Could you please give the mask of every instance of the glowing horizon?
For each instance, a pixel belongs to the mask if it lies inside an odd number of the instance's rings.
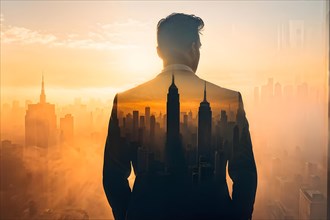
[[[39,204],[39,214],[46,210],[66,209],[70,206],[87,211],[90,218],[114,219],[102,187],[102,172],[104,148],[113,99],[116,93],[128,90],[157,76],[162,71],[162,62],[156,51],[156,27],[159,20],[174,12],[193,14],[202,18],[206,24],[201,36],[201,59],[196,73],[198,77],[225,88],[241,92],[251,135],[258,171],[258,187],[254,215],[254,219],[267,219],[269,213],[273,215],[270,205],[279,197],[292,205],[298,205],[289,196],[298,195],[299,187],[287,188],[289,182],[280,183],[282,176],[290,177],[290,185],[300,177],[309,182],[309,173],[305,173],[305,162],[312,163],[319,170],[312,173],[319,176],[320,189],[325,192],[327,152],[328,60],[326,27],[325,1],[156,1],[12,1],[0,1],[1,7],[0,25],[1,29],[1,81],[1,151],[2,176],[9,191],[0,194],[5,200],[1,207],[2,213],[14,218],[28,214],[29,200]],[[51,135],[58,142],[44,152],[35,145],[26,147],[26,119],[28,104],[39,103],[42,74],[45,79],[46,102],[51,103],[52,121],[56,128]],[[143,90],[151,97],[140,96],[137,103],[135,91],[132,99],[128,98],[121,104],[117,102],[118,115],[123,116],[133,110],[139,110],[139,116],[146,115],[144,107],[149,106],[151,115],[156,113],[156,121],[165,126],[158,113],[166,114],[166,97],[169,85],[163,80],[154,87]],[[183,121],[182,112],[192,110],[195,124],[198,108],[203,97],[204,85],[186,85],[176,77],[180,98],[180,117]],[[220,120],[221,110],[231,110],[238,107],[229,104],[236,96],[230,100],[224,96],[220,98],[210,92],[208,97],[215,123]],[[70,128],[70,139],[63,140],[66,125]],[[192,97],[185,96],[187,89],[196,91]],[[134,181],[133,170],[129,179],[131,188]],[[71,120],[66,124],[64,118],[69,113]],[[48,185],[52,185],[50,191],[39,187]],[[35,111],[36,115],[44,116],[40,111]],[[48,136],[35,133],[43,138]]]
[[[325,19],[323,2],[246,2],[239,4],[235,2],[208,2],[207,6],[199,2],[120,2],[44,2],[19,2],[1,1],[1,99],[5,102],[12,100],[35,100],[39,94],[39,88],[42,72],[45,74],[46,92],[52,103],[69,102],[78,97],[106,100],[112,100],[115,93],[131,88],[156,76],[162,70],[162,63],[156,52],[156,25],[159,20],[174,11],[181,11],[199,16],[204,20],[205,26],[201,38],[202,43],[200,64],[196,74],[200,77],[224,87],[240,91],[244,94],[249,94],[253,87],[264,83],[270,76],[283,84],[295,84],[303,81],[320,89],[321,93],[325,93],[326,82]],[[303,30],[303,44],[301,49],[288,34],[297,26]],[[71,15],[71,7],[76,7],[75,16]],[[141,12],[147,8],[152,8],[147,15]],[[303,10],[311,12],[303,14]],[[47,11],[50,6],[52,11]]]

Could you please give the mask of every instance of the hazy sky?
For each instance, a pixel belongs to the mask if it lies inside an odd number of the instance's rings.
[[[324,86],[326,82],[325,55],[325,1],[217,1],[203,2],[193,1],[169,2],[69,1],[1,1],[1,95],[4,100],[17,99],[25,99],[36,100],[39,96],[42,71],[45,76],[46,91],[48,100],[58,102],[80,96],[108,99],[112,99],[114,93],[131,87],[156,76],[162,68],[162,63],[156,52],[156,26],[159,20],[173,12],[182,12],[199,16],[204,20],[205,26],[202,38],[201,59],[197,74],[201,77],[211,81],[221,86],[243,91],[250,91],[255,86],[266,83],[268,76],[284,84],[292,84],[305,81],[312,85]],[[301,29],[303,38],[303,47],[295,47],[293,43],[297,41],[295,23]]]

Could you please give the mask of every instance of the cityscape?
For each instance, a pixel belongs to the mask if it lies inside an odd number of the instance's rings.
[[[88,197],[103,197],[103,191],[100,184],[97,180],[97,175],[92,178],[91,173],[102,168],[95,166],[95,160],[101,160],[102,151],[101,149],[106,136],[99,131],[106,131],[108,116],[104,110],[99,107],[90,112],[86,106],[78,98],[73,105],[66,106],[61,109],[47,101],[43,76],[42,78],[40,97],[38,103],[34,104],[30,101],[26,101],[26,110],[15,100],[10,108],[5,103],[2,107],[1,112],[2,128],[1,137],[8,137],[1,140],[1,211],[3,219],[60,219],[65,218],[78,219],[103,218],[111,213],[104,214],[108,209],[108,205],[101,200],[95,201],[88,200]],[[98,209],[94,208],[95,212],[87,210],[94,206],[100,207]],[[79,196],[85,198],[84,203],[79,200]],[[58,118],[59,114],[64,116]],[[85,192],[81,191],[83,186]],[[99,123],[94,123],[99,120]]]
[[[318,90],[310,86],[305,82],[298,82],[296,86],[288,85],[282,85],[278,82],[275,83],[273,78],[269,78],[267,83],[259,87],[254,87],[254,110],[253,114],[258,115],[258,124],[250,126],[251,130],[259,130],[259,134],[256,133],[252,134],[255,146],[262,146],[263,150],[256,150],[257,165],[259,177],[257,200],[259,199],[263,212],[262,216],[266,219],[326,219],[326,194],[327,190],[326,179],[327,162],[326,151],[326,134],[322,132],[325,121],[322,122],[320,118],[327,117],[321,115],[325,113],[324,97]],[[273,118],[269,117],[268,113],[279,116]],[[251,117],[256,117],[250,114],[250,122],[252,125]],[[320,132],[315,133],[314,129]],[[266,124],[271,124],[271,128]]]
[[[197,116],[193,114],[192,109],[188,112],[180,112],[180,94],[173,77],[172,82],[168,89],[166,110],[166,114],[157,116],[151,114],[152,108],[146,105],[143,112],[135,110],[126,114],[118,108],[117,95],[114,101],[112,117],[116,124],[114,125],[117,129],[112,133],[120,133],[123,142],[127,141],[132,143],[136,148],[136,172],[181,172],[188,169],[191,171],[192,179],[197,182],[209,178],[213,177],[213,173],[221,175],[215,164],[225,163],[225,158],[230,158],[233,144],[233,139],[240,139],[234,136],[234,127],[238,124],[241,130],[244,125],[244,111],[242,106],[239,107],[235,114],[233,110],[230,113],[232,121],[227,119],[229,118],[226,111],[222,109],[220,118],[212,117],[212,111],[210,104],[207,100],[207,89],[205,84],[203,100],[201,100],[199,108]],[[225,154],[224,158],[220,158],[221,154]],[[239,102],[239,96],[236,101]],[[135,165],[133,160],[133,166]]]
[[[2,187],[1,200],[2,210],[12,210],[12,212],[2,211],[8,218],[35,219],[41,218],[56,219],[56,216],[73,216],[77,219],[111,218],[101,185],[102,157],[111,107],[111,103],[98,107],[93,110],[76,98],[74,105],[61,108],[47,102],[44,82],[42,78],[40,97],[37,105],[27,101],[26,111],[15,101],[12,106],[2,105],[2,123],[12,121],[11,126],[2,127],[1,151],[2,173],[1,183]],[[285,142],[273,138],[282,137],[283,133],[276,126],[283,126],[272,121],[272,128],[267,128],[274,133],[265,135],[264,125],[255,122],[257,116],[264,121],[262,111],[277,114],[284,112],[290,117],[300,123],[305,123],[306,117],[304,112],[310,112],[309,118],[317,118],[322,111],[322,97],[318,97],[318,92],[304,83],[296,87],[290,86],[283,91],[279,83],[274,84],[273,79],[269,79],[267,84],[254,89],[254,112],[247,111],[259,177],[258,189],[254,215],[256,219],[325,219],[326,190],[325,171],[326,158],[322,150],[322,134],[315,134],[310,130],[322,127],[321,121],[311,124],[309,128],[301,128],[298,135],[294,133],[300,141],[286,139],[286,147],[276,147]],[[155,172],[167,172],[171,170],[180,170],[179,167],[171,167],[171,161],[166,161],[165,147],[166,139],[179,140],[183,151],[175,152],[183,157],[187,163],[182,165],[190,171],[192,183],[197,184],[214,178],[226,171],[216,169],[221,162],[221,155],[230,156],[231,143],[223,139],[232,140],[233,136],[231,132],[238,121],[240,111],[222,111],[217,115],[212,110],[212,104],[207,101],[207,87],[204,88],[199,108],[188,112],[180,112],[178,88],[174,85],[169,89],[167,105],[176,111],[165,114],[153,112],[152,107],[146,105],[143,111],[134,111],[125,113],[117,109],[118,124],[123,136],[136,142],[136,172],[142,173]],[[86,193],[81,197],[90,198],[92,191],[99,198],[91,200],[101,208],[91,208],[90,202],[83,202],[78,199],[83,193],[80,188]],[[204,141],[197,138],[203,132],[211,137]],[[297,118],[292,118],[292,113],[301,108],[301,117],[295,113]],[[167,125],[167,115],[173,118],[174,123]],[[302,132],[307,132],[311,136],[301,140]],[[134,172],[129,178],[131,188],[134,182]],[[228,189],[231,192],[231,180],[227,175]],[[95,171],[99,172],[99,181],[90,176],[95,175]],[[309,147],[309,143],[318,144],[319,148]],[[273,106],[281,106],[281,102],[287,104],[285,109]],[[79,163],[78,172],[70,170]],[[69,183],[79,176],[80,182]],[[298,125],[287,124],[288,128]],[[212,112],[219,117],[212,117]],[[98,160],[97,166],[93,165]]]
[[[115,219],[102,185],[102,170],[109,128],[111,123],[121,138],[117,141],[130,149],[127,178],[130,190],[138,185],[138,176],[187,175],[188,182],[195,188],[207,186],[211,183],[226,182],[228,193],[232,198],[233,182],[229,174],[229,161],[237,144],[234,140],[242,136],[242,128],[248,124],[258,176],[258,183],[253,212],[253,220],[326,220],[326,203],[330,196],[327,184],[329,157],[328,144],[329,104],[328,95],[329,1],[211,1],[204,5],[197,1],[97,1],[1,1],[0,25],[1,33],[0,174],[0,219],[39,220],[50,219]],[[218,85],[238,91],[243,95],[227,99],[215,97],[209,82],[202,86],[182,85],[178,76],[145,92],[151,96],[161,89],[161,100],[150,103],[147,97],[145,102],[124,99],[121,93],[154,77],[163,65],[155,52],[156,40],[155,29],[160,18],[178,10],[201,17],[206,24],[200,38],[202,44],[201,57],[196,75]],[[212,200],[203,199],[199,204],[212,205]],[[193,100],[186,93],[187,89],[195,92]],[[166,195],[167,190],[162,190],[161,195]]]

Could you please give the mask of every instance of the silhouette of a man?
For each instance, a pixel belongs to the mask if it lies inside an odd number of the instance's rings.
[[[159,21],[157,28],[158,55],[163,61],[163,70],[153,79],[125,92],[117,94],[114,100],[104,154],[103,183],[104,189],[116,220],[157,220],[161,219],[172,220],[198,219],[202,220],[221,219],[251,219],[257,186],[257,172],[253,154],[248,122],[245,116],[242,99],[239,92],[226,89],[200,79],[195,73],[199,64],[201,42],[199,36],[204,24],[201,18],[191,15],[175,13]],[[131,172],[133,166],[136,177],[132,192],[127,179]],[[232,195],[230,197],[227,185],[226,175],[227,165],[229,175],[233,183]]]

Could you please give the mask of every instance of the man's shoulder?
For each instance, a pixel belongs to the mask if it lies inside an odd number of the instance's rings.
[[[151,80],[141,83],[133,87],[119,93],[118,94],[122,96],[127,96],[135,94],[137,92],[141,92],[141,90],[143,90],[148,87],[152,87],[154,85],[152,85],[154,81],[154,79],[151,79]]]
[[[229,102],[234,102],[234,103],[238,101],[240,94],[240,92],[227,88],[223,87],[208,81],[206,81],[206,86],[207,96],[211,98],[209,99],[217,100],[220,102],[226,100]]]
[[[178,77],[175,78],[175,83],[178,89],[180,96],[196,97],[199,98],[203,94],[204,86],[207,91],[207,96],[213,99],[224,100],[230,100],[234,101],[238,100],[239,92],[231,89],[226,88],[200,78],[195,75],[194,77],[188,77],[183,80],[182,78]],[[161,97],[165,98],[169,87],[171,83],[171,77],[160,77],[158,76],[148,81],[143,83],[142,83],[132,88],[122,92],[118,93],[118,96],[121,101],[127,101],[138,100],[142,101],[158,99]]]
[[[206,81],[206,88],[210,88],[209,89],[214,91],[215,93],[222,94],[226,94],[236,96],[240,93],[239,92],[235,90],[223,87],[208,81]]]
[[[134,87],[119,93],[117,95],[121,100],[134,99],[141,99],[139,100],[146,99],[147,97],[160,95],[156,92],[162,89],[158,88],[160,87],[158,80],[155,78],[140,84]]]

